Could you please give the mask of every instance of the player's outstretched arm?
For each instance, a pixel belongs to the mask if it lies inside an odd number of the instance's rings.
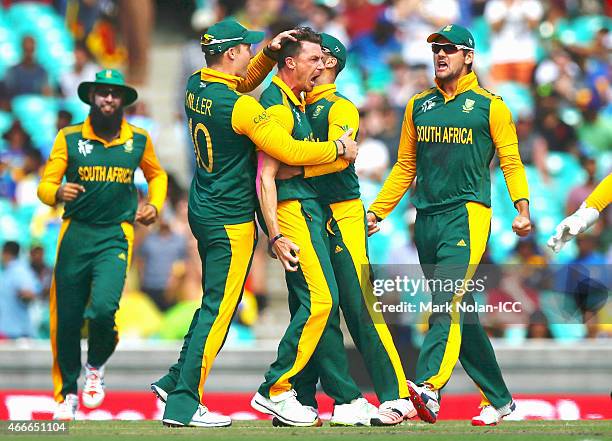
[[[271,118],[267,112],[254,98],[244,95],[237,100],[232,113],[232,127],[236,133],[246,135],[254,142],[257,147],[269,155],[286,164],[295,166],[330,163],[336,160],[338,156],[343,154],[345,148],[338,142],[331,141],[323,142],[302,141],[294,140],[291,136],[279,123],[275,118]],[[345,134],[343,141],[347,147],[347,159],[351,159],[350,155],[356,155],[357,147],[355,142],[349,138],[350,134]]]
[[[293,272],[297,271],[299,247],[281,234],[277,213],[277,192],[275,179],[279,168],[280,162],[263,152],[258,152],[258,159],[261,165],[258,169],[258,175],[257,177],[259,190],[258,195],[260,205],[269,234],[269,245],[268,249],[270,254],[273,258],[278,258],[286,271]]]
[[[557,226],[555,230],[555,234],[550,237],[547,244],[554,252],[559,252],[564,246],[568,242],[581,233],[585,231],[597,222],[600,212],[608,206],[612,201],[612,174],[609,174],[595,189],[587,198],[576,212],[562,220]]]

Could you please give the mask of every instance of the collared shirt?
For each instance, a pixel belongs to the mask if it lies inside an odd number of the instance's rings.
[[[478,202],[488,207],[491,205],[491,186],[489,166],[493,155],[497,152],[511,198],[514,203],[529,197],[526,175],[518,150],[518,141],[511,113],[501,98],[480,87],[476,75],[472,72],[459,79],[456,91],[453,95],[446,94],[439,84],[412,97],[406,108],[398,154],[398,159],[377,198],[369,209],[380,218],[384,218],[392,211],[416,178],[418,184],[412,201],[419,212],[436,213],[447,211],[467,202]]]
[[[132,125],[124,119],[121,124],[119,136],[110,142],[96,135],[88,117],[83,123],[69,126],[61,130],[57,136],[38,189],[38,196],[45,204],[52,205],[56,204],[56,194],[65,175],[67,182],[81,184],[85,189],[76,199],[65,204],[64,218],[70,218],[91,224],[117,224],[134,221],[138,200],[133,178],[136,168],[141,167],[148,183],[149,201],[160,213],[165,199],[167,187],[167,176],[158,161],[149,135],[145,130]]]
[[[15,259],[7,264],[0,272],[0,335],[10,338],[29,337],[34,337],[34,332],[30,319],[28,303],[20,298],[21,291],[29,291],[36,295],[39,294],[40,287],[37,281],[35,274],[26,262],[18,259]]]

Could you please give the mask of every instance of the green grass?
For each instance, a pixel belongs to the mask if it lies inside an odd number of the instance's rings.
[[[236,421],[232,427],[212,429],[190,428],[171,429],[162,426],[160,422],[152,421],[80,421],[69,424],[69,434],[65,436],[41,436],[19,435],[10,438],[18,440],[41,439],[57,440],[62,439],[96,441],[116,441],[122,439],[140,439],[144,441],[163,439],[210,441],[221,440],[225,441],[236,440],[292,440],[296,441],[325,440],[342,440],[350,441],[360,439],[371,441],[412,439],[416,441],[439,440],[453,441],[466,440],[522,440],[526,441],[539,440],[557,441],[566,440],[612,440],[612,420],[600,421],[545,421],[505,422],[495,427],[471,427],[469,421],[442,421],[432,425],[420,422],[409,422],[398,426],[386,428],[371,427],[365,428],[347,428],[331,427],[327,424],[319,428],[273,428],[270,421]]]

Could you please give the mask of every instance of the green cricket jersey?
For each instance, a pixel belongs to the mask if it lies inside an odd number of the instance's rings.
[[[59,132],[39,186],[38,194],[42,201],[51,205],[55,203],[55,196],[64,175],[67,182],[80,184],[86,189],[73,200],[66,203],[63,217],[94,225],[119,224],[125,221],[133,223],[138,203],[137,189],[134,184],[134,171],[141,166],[149,184],[149,202],[160,211],[164,202],[167,185],[167,177],[157,160],[150,138],[146,131],[129,124],[124,120],[121,126],[119,137],[109,142],[98,137],[94,132],[88,117],[84,123],[66,127]]]
[[[306,99],[306,112],[316,140],[338,139],[348,128],[353,128],[354,132],[353,138],[356,138],[359,124],[358,117],[358,111],[352,102],[336,91],[336,86],[332,84],[327,84],[314,87],[312,92],[308,93]],[[310,178],[314,183],[320,202],[325,205],[347,200],[360,198],[359,181],[355,170],[354,163],[350,162],[344,170]]]
[[[228,81],[222,82],[207,69],[203,69],[190,76],[186,87],[185,108],[197,165],[189,194],[189,213],[203,223],[223,225],[243,223],[253,220],[256,204],[255,181],[256,172],[255,161],[255,146],[248,136],[235,132],[232,123],[232,116],[236,103],[241,96]]]
[[[420,213],[439,213],[453,209],[467,202],[478,202],[490,208],[491,198],[490,162],[497,149],[500,163],[513,202],[529,198],[524,168],[518,153],[518,144],[515,127],[509,110],[500,98],[479,87],[475,74],[471,73],[460,79],[456,94],[450,98],[437,86],[414,96],[407,105],[398,155],[398,160],[376,200],[369,209],[383,219],[397,204],[416,176],[416,191],[412,201]]]
[[[286,128],[294,139],[309,140],[314,140],[311,126],[304,111],[305,104],[295,96],[291,90],[278,76],[274,76],[272,82],[261,95],[260,102],[263,107],[267,109],[268,113],[278,120],[282,126]],[[311,179],[307,179],[303,175],[284,180],[276,180],[278,202],[279,201],[298,199],[308,199],[317,197],[317,192]]]

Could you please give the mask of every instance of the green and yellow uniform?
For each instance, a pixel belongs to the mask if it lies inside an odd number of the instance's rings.
[[[338,290],[330,258],[329,240],[326,229],[326,214],[317,200],[317,192],[314,181],[299,175],[287,180],[276,180],[278,202],[277,213],[281,233],[299,247],[299,269],[295,272],[286,272],[291,318],[289,325],[279,344],[277,358],[270,367],[258,392],[262,395],[273,400],[278,399],[294,388],[295,377],[304,369],[315,351],[322,350],[317,363],[323,377],[332,385],[325,391],[339,404],[345,404],[362,395],[350,376],[341,332],[339,327]],[[312,130],[305,112],[305,101],[296,97],[293,91],[276,75],[270,86],[263,92],[260,101],[267,110],[294,138],[313,139]]]
[[[497,152],[512,201],[528,200],[528,190],[525,172],[518,151],[518,142],[510,111],[500,98],[480,87],[474,72],[460,78],[455,95],[449,96],[438,86],[416,95],[409,101],[404,117],[397,161],[378,196],[370,209],[380,220],[386,217],[398,203],[416,177],[416,191],[412,201],[417,209],[415,239],[420,261],[427,278],[440,280],[466,280],[471,278],[484,252],[490,231],[491,210],[489,165],[493,156]],[[477,313],[458,313],[456,307],[451,314],[435,313],[430,316],[430,328],[422,347],[417,366],[417,383],[429,383],[436,389],[442,388],[448,381],[456,362],[460,360],[467,373],[482,390],[485,398],[483,404],[491,403],[497,409],[509,403],[511,397],[504,382],[488,337],[479,322]],[[474,301],[469,294],[461,297],[453,293],[433,292],[433,305]]]
[[[372,305],[378,300],[373,294],[370,276],[370,267],[367,248],[367,222],[363,205],[360,199],[359,181],[353,164],[339,158],[334,164],[305,167],[305,176],[312,176],[319,200],[327,212],[328,233],[330,238],[331,260],[339,291],[339,301],[348,328],[359,352],[363,355],[366,367],[372,379],[379,401],[382,402],[408,396],[405,375],[390,332],[381,313],[375,312]],[[353,135],[356,139],[359,123],[359,113],[354,104],[337,92],[335,83],[316,86],[306,97],[306,111],[316,140],[338,139],[349,127],[354,130]],[[310,366],[297,381],[298,399],[305,404],[313,404],[315,386],[319,373],[316,366]],[[313,365],[327,348],[321,347],[316,352]],[[322,385],[327,385],[326,379],[322,379]]]
[[[84,319],[88,319],[88,364],[97,367],[103,366],[113,352],[118,340],[115,317],[132,254],[133,224],[138,202],[137,191],[133,181],[134,172],[139,166],[143,171],[149,185],[149,201],[159,212],[162,208],[167,188],[167,176],[158,163],[151,140],[146,131],[123,121],[118,139],[107,142],[95,134],[88,118],[84,123],[66,127],[58,133],[38,190],[38,197],[49,206],[56,203],[56,194],[64,177],[68,182],[81,184],[86,189],[74,200],[66,203],[59,237],[56,262],[50,292],[50,337],[52,346],[54,394],[56,400],[62,403],[67,393],[77,394],[77,381],[81,368],[80,337]]]
[[[192,75],[188,80],[185,97],[185,108],[196,157],[197,169],[191,184],[188,215],[191,229],[198,242],[198,249],[202,260],[203,288],[204,294],[201,307],[195,314],[178,361],[156,384],[169,393],[164,418],[188,424],[197,408],[198,403],[203,403],[204,384],[217,354],[223,345],[232,318],[239,303],[249,270],[256,241],[254,214],[257,201],[255,185],[256,168],[255,145],[273,157],[293,165],[315,164],[332,162],[338,157],[334,142],[318,143],[296,141],[273,120],[261,105],[253,98],[236,91],[253,89],[273,66],[272,60],[266,61],[256,56],[249,67],[249,71],[255,69],[260,74],[247,76],[246,82],[239,77],[204,68]]]

